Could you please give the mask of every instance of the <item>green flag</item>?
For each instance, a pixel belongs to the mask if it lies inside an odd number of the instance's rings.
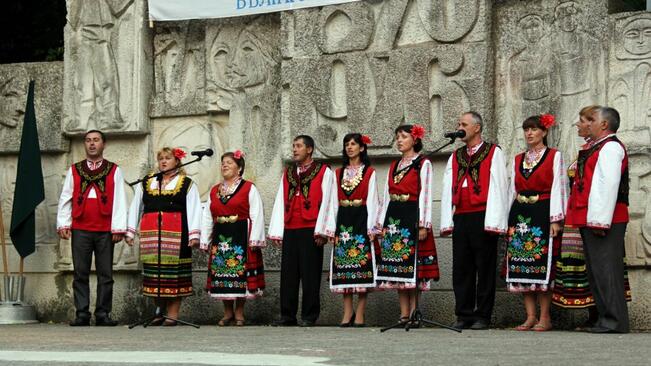
[[[44,199],[44,188],[42,168],[34,104],[34,80],[29,83],[29,89],[24,119],[17,169],[11,221],[10,236],[17,251],[23,259],[35,251],[35,209]]]

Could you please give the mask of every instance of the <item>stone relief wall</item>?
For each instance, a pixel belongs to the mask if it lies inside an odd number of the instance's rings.
[[[523,120],[529,116],[552,112],[557,118],[559,125],[550,135],[550,145],[560,148],[567,160],[573,158],[582,141],[576,135],[574,124],[578,118],[578,112],[583,106],[606,102],[606,86],[607,30],[608,22],[606,1],[576,0],[545,0],[539,1],[509,2],[496,8],[496,46],[495,51],[496,65],[495,106],[501,143],[510,157],[524,149],[525,145],[520,126]]]
[[[352,3],[318,9],[306,9],[282,14],[283,35],[283,123],[286,142],[296,135],[306,133],[316,138],[318,154],[323,157],[340,157],[341,141],[346,132],[357,131],[370,135],[374,143],[372,147],[374,155],[396,154],[392,149],[393,131],[400,124],[421,123],[429,130],[425,145],[430,146],[442,136],[442,132],[455,126],[458,115],[464,110],[473,109],[485,115],[489,125],[492,117],[492,79],[490,51],[490,1],[479,0],[449,1],[390,1]]]
[[[90,129],[100,129],[109,133],[143,132],[147,129],[146,109],[142,107],[148,103],[148,77],[143,74],[143,65],[152,63],[145,55],[146,48],[144,26],[145,0],[99,0],[95,1],[67,0],[67,24],[64,30],[65,47],[64,62],[64,107],[63,130],[66,134],[81,134]]]
[[[628,148],[631,163],[630,206],[631,221],[627,230],[627,256],[630,264],[634,266],[651,266],[651,200],[649,199],[651,191],[651,33],[651,13],[641,12],[639,13],[625,13],[611,16],[609,88],[608,102],[620,112],[622,122],[618,134]]]

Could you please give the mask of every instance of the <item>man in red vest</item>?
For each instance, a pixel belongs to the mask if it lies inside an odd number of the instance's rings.
[[[453,235],[453,286],[455,297],[455,312],[458,321],[452,326],[462,329],[488,329],[491,319],[495,296],[495,282],[498,235],[506,233],[508,217],[508,192],[506,168],[502,151],[497,145],[483,141],[481,136],[483,121],[478,113],[470,111],[463,114],[458,121],[458,130],[464,130],[466,134],[461,140],[466,144],[454,152],[448,161],[444,175],[441,204],[441,236]]]
[[[597,323],[587,331],[598,333],[625,333],[629,331],[629,320],[624,288],[624,241],[627,224],[629,220],[628,209],[629,176],[627,151],[624,146],[617,138],[615,134],[620,124],[620,115],[615,109],[607,107],[598,107],[589,120],[590,145],[579,153],[577,169],[571,189],[566,218],[566,224],[579,227],[583,241],[589,282],[599,315]]]
[[[73,288],[76,317],[71,326],[90,326],[89,303],[90,299],[89,278],[93,254],[95,254],[95,264],[97,275],[97,296],[95,310],[95,326],[114,326],[118,323],[111,318],[113,280],[112,271],[114,244],[122,240],[126,232],[127,216],[127,209],[123,178],[120,168],[115,164],[103,158],[103,152],[106,140],[102,131],[92,130],[86,133],[84,140],[86,159],[74,164],[68,169],[59,201],[57,219],[57,228],[60,239],[71,239],[74,273]]]
[[[302,286],[302,295],[301,326],[314,326],[320,312],[320,291],[323,255],[323,246],[329,238],[334,238],[335,220],[332,210],[334,196],[333,191],[334,176],[331,170],[326,164],[315,162],[312,158],[315,145],[313,139],[306,135],[300,135],[293,139],[293,163],[288,166],[284,172],[273,208],[268,236],[277,246],[282,246],[280,295],[281,301],[281,318],[273,323],[279,326],[291,326],[297,324],[296,316],[298,308],[299,280]]]

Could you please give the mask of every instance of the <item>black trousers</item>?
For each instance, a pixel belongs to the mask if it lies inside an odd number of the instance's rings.
[[[284,234],[282,248],[280,292],[281,308],[281,316],[283,320],[295,320],[298,308],[299,280],[302,286],[302,300],[301,319],[308,321],[316,321],[320,313],[320,288],[324,250],[322,246],[317,246],[314,240],[314,228],[305,228],[303,229],[285,229]]]
[[[613,224],[604,237],[596,236],[591,229],[581,227],[580,232],[583,240],[588,278],[599,316],[596,326],[602,327],[620,332],[629,332],[629,321],[628,310],[624,293],[624,267],[623,258],[625,249],[624,242],[627,223],[621,223]]]
[[[90,318],[89,306],[90,296],[89,282],[93,253],[95,254],[95,263],[97,279],[97,293],[95,311],[95,317],[100,318],[108,316],[112,308],[112,294],[114,281],[112,275],[112,270],[114,246],[112,242],[112,234],[109,232],[96,232],[80,230],[72,230],[72,255],[74,271],[73,287],[75,308],[77,317]]]
[[[484,232],[484,224],[485,212],[454,214],[453,245],[453,286],[455,297],[455,314],[459,320],[469,321],[482,319],[490,323],[495,299],[495,285],[498,236]]]

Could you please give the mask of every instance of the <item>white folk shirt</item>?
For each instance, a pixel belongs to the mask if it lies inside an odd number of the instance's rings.
[[[248,195],[249,209],[249,219],[248,223],[249,239],[249,246],[254,247],[266,247],[264,214],[262,200],[260,194],[255,185],[252,184]],[[201,224],[201,233],[200,248],[206,250],[210,247],[213,229],[213,217],[210,209],[211,203],[211,195],[209,195],[206,203],[203,209]],[[243,179],[240,184],[244,183]]]
[[[485,214],[484,227],[484,231],[502,234],[506,232],[508,224],[509,201],[508,200],[508,185],[504,155],[500,147],[496,146],[491,160],[489,188]],[[442,185],[441,208],[441,218],[440,227],[442,235],[451,233],[454,227],[453,217],[455,208],[452,203],[452,195],[453,179],[452,164],[455,154],[453,153],[448,160],[445,170]],[[474,152],[484,144],[482,143],[473,148]]]
[[[192,182],[188,190],[186,197],[186,215],[188,230],[189,240],[196,239],[200,239],[200,235],[202,211],[200,197],[196,184]],[[126,237],[130,238],[134,238],[144,210],[142,184],[136,185],[133,201],[129,209],[127,231]],[[181,175],[176,175],[173,179],[166,184],[162,189],[163,191],[171,191],[175,189]],[[149,184],[151,190],[158,190],[158,179],[151,179]]]
[[[431,230],[432,224],[432,194],[432,165],[430,161],[426,159],[422,159],[419,175],[421,190],[420,190],[418,202],[419,212],[419,228],[423,228]],[[383,226],[390,201],[389,186],[389,179],[392,179],[390,168],[387,177],[387,183],[384,190],[381,204],[377,220],[378,228]],[[419,156],[415,156],[412,160],[417,158]]]
[[[367,235],[376,234],[376,229],[378,213],[380,207],[378,199],[376,176],[376,172],[374,170],[369,179],[368,190],[366,199],[367,217]],[[336,219],[339,207],[338,192],[338,179],[334,173],[333,175],[333,190],[332,194],[334,198],[333,205],[333,211],[332,216]]]
[[[600,151],[593,175],[588,201],[587,222],[587,227],[607,229],[611,226],[617,198],[621,176],[621,167],[625,156],[625,152],[621,145],[615,141],[611,141],[604,144]],[[610,134],[590,144],[592,145],[596,144],[606,139],[616,135],[615,134]]]
[[[114,185],[114,192],[111,225],[111,232],[114,234],[125,234],[127,227],[127,206],[126,195],[124,187],[124,179],[120,167],[116,166],[113,177]],[[57,218],[57,231],[70,229],[72,225],[72,200],[74,188],[74,180],[71,166],[67,171],[64,181],[58,205]],[[86,160],[88,167],[93,170],[100,166],[103,160],[94,162]],[[91,186],[86,199],[97,199],[98,197],[94,187]]]
[[[335,181],[334,175],[332,171],[329,167],[325,167],[322,183],[321,182],[322,197],[314,233],[315,236],[321,236],[330,238],[334,238],[336,222],[336,217],[333,212],[334,206],[337,199],[336,191],[333,192],[333,185]],[[268,238],[271,240],[283,240],[285,219],[284,200],[285,195],[283,182],[286,173],[283,173],[278,191],[275,199],[268,231]]]
[[[567,196],[567,185],[566,172],[561,152],[557,150],[554,157],[553,166],[553,181],[550,194],[550,223],[557,222],[564,220],[568,197]],[[515,187],[516,168],[517,169],[515,157],[512,162],[509,192],[509,204],[511,204],[515,201],[517,194]]]

